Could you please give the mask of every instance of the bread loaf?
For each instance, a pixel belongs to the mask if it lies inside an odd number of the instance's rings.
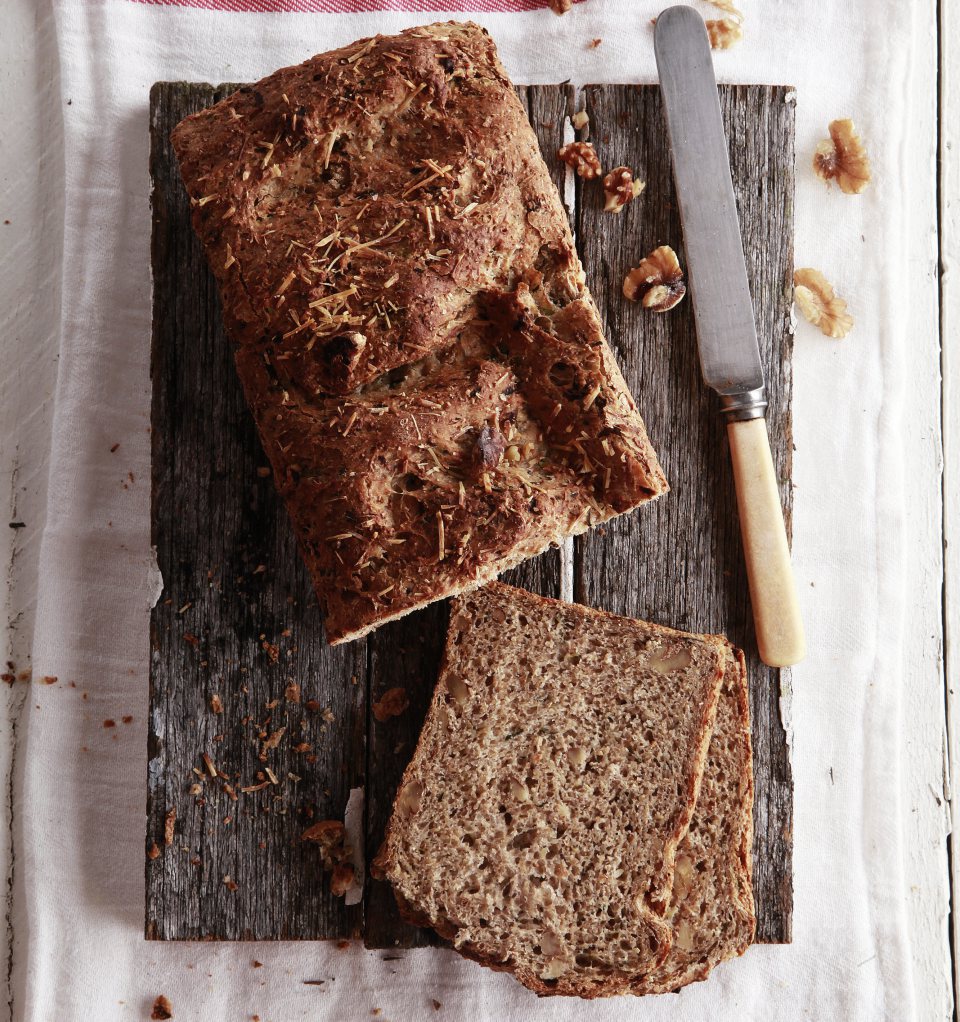
[[[717,637],[691,635],[494,584],[459,598],[454,604],[441,673],[417,749],[403,777],[375,871],[390,880],[402,910],[413,921],[434,927],[463,953],[497,969],[507,969],[536,992],[594,997],[664,985],[690,973],[691,963],[671,954],[675,931],[696,907],[695,887],[679,907],[671,906],[677,848],[685,839],[697,799],[727,655],[726,643]],[[698,832],[685,854],[710,859],[713,847]],[[739,771],[743,766],[734,725],[723,742]],[[723,798],[711,788],[711,823]]]
[[[439,598],[466,591],[540,551],[665,492],[667,483],[606,341],[575,250],[564,210],[525,114],[485,31],[471,24],[448,23],[367,39],[283,70],[182,121],[171,136],[192,206],[193,222],[216,276],[241,382],[321,601],[329,641],[345,641]]]

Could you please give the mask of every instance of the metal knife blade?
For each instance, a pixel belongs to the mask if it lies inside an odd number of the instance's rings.
[[[683,230],[690,289],[694,308],[702,372],[707,384],[719,393],[724,413],[732,420],[763,416],[766,405],[763,374],[724,130],[708,37],[703,19],[692,7],[674,6],[660,14],[655,25],[655,52],[666,116]]]

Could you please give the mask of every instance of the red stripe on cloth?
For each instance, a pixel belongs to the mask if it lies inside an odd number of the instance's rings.
[[[218,11],[264,13],[298,12],[305,13],[359,13],[365,11],[385,11],[516,12],[536,10],[548,7],[550,0],[130,0],[144,5],[191,7]]]

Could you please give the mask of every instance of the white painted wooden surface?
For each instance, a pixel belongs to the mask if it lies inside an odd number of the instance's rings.
[[[911,348],[913,374],[904,383],[903,447],[905,479],[910,479],[906,535],[912,535],[913,551],[904,556],[905,576],[902,580],[906,612],[903,624],[902,706],[904,745],[900,751],[904,787],[902,799],[905,881],[913,947],[914,981],[919,1020],[950,1019],[954,1012],[953,970],[949,938],[950,886],[947,846],[950,827],[950,793],[943,665],[944,630],[943,607],[943,508],[939,482],[943,468],[942,429],[941,344],[920,335],[903,339]],[[932,70],[938,61],[938,25],[917,12],[907,108],[915,119],[916,138],[932,138],[938,129]],[[934,284],[938,270],[937,199],[922,188],[903,208],[904,236],[910,239],[905,257]]]
[[[940,28],[941,48],[941,175],[940,182],[941,321],[943,388],[943,442],[944,450],[943,503],[945,570],[944,599],[945,655],[945,688],[947,708],[949,766],[948,775],[950,795],[960,792],[960,352],[956,351],[960,338],[960,4],[943,3]],[[951,888],[955,907],[960,890],[960,863],[958,859],[960,836],[960,806],[956,797],[949,801],[952,823]],[[955,953],[960,943],[960,919],[955,909],[952,917],[954,957],[954,994],[960,989],[960,957]]]
[[[3,605],[0,614],[0,660],[3,672],[9,673],[8,662],[15,664],[15,672],[29,671],[39,542],[45,510],[47,467],[58,342],[60,277],[60,236],[62,232],[62,142],[55,38],[51,13],[38,13],[36,0],[4,0],[0,44],[0,487],[4,518],[0,516],[0,563],[3,575]],[[17,723],[32,704],[30,683],[0,684],[0,882],[4,903],[0,924],[0,1019],[18,1017],[10,985],[17,945],[11,942],[16,927],[15,868],[12,839],[16,810],[16,788],[12,781],[18,745]],[[24,522],[23,528],[11,528],[9,522]]]
[[[919,1019],[949,1019],[953,1012],[953,988],[947,927],[949,904],[946,836],[952,819],[960,824],[960,813],[949,795],[960,786],[960,356],[960,162],[960,4],[942,3],[942,223],[944,378],[941,403],[941,351],[918,343],[914,377],[909,386],[916,415],[907,422],[917,544],[919,569],[903,583],[916,596],[905,629],[916,638],[916,664],[904,674],[905,745],[903,750],[905,858]],[[5,585],[0,657],[28,671],[38,542],[45,507],[46,465],[56,367],[59,284],[60,179],[62,164],[56,50],[51,21],[44,0],[4,0],[0,48],[0,476],[8,521],[24,521],[24,528],[12,529],[0,518],[0,547]],[[13,957],[22,968],[22,945],[8,944],[8,920],[19,926],[10,892],[16,890],[11,838],[15,801],[16,722],[31,705],[29,684],[0,685],[0,880],[6,901],[0,927],[0,1018],[15,1018],[17,1009],[4,985],[12,973]],[[941,530],[945,541],[945,609],[940,614],[940,561],[929,552],[940,544]],[[935,60],[932,34],[918,50],[918,59]],[[916,116],[932,121],[935,112],[921,95]],[[941,430],[945,462],[940,500]],[[908,204],[919,214],[928,207],[925,200]],[[960,871],[953,860],[953,885],[958,890]],[[960,920],[953,918],[956,941],[960,945]]]

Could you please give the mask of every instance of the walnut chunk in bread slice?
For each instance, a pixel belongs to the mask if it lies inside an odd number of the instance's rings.
[[[676,862],[694,815],[728,656],[728,645],[719,637],[693,635],[549,599],[497,583],[459,598],[454,604],[440,677],[416,751],[404,775],[374,871],[390,880],[402,911],[413,920],[433,927],[461,952],[493,968],[506,970],[537,993],[594,997],[642,990],[687,976],[691,964],[672,952],[685,917],[673,904]],[[701,855],[702,842],[683,854]]]

